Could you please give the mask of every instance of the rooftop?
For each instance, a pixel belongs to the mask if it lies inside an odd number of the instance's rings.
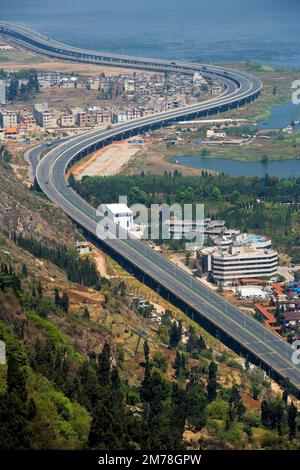
[[[252,256],[257,258],[266,256],[269,258],[277,255],[277,251],[273,250],[257,249],[249,247],[241,247],[241,251],[238,251],[234,253],[231,253],[227,251],[225,252],[215,251],[214,253],[214,257],[223,259],[226,258],[235,259],[248,258]]]
[[[115,204],[105,204],[106,209],[110,211],[113,214],[128,214],[132,215],[133,213],[132,211],[126,204],[122,203],[117,203]]]

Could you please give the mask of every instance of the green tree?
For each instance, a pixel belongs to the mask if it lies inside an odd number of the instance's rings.
[[[69,310],[69,296],[64,291],[60,304],[61,307],[67,314]]]
[[[231,390],[230,392],[229,401],[229,408],[231,416],[233,419],[237,418],[238,420],[241,419],[242,415],[245,413],[246,409],[243,403],[240,392],[237,386],[238,385],[234,385]]]
[[[144,342],[143,348],[144,350],[144,355],[146,363],[150,362],[149,361],[150,350],[149,345],[146,339]]]
[[[106,342],[104,345],[102,352],[99,354],[98,361],[98,376],[100,384],[105,386],[109,384],[110,382],[111,357],[110,345]]]
[[[212,361],[209,366],[208,376],[207,391],[207,397],[210,402],[216,399],[217,395],[217,364]]]
[[[27,278],[28,276],[28,271],[27,267],[25,263],[23,263],[22,268],[22,274],[25,275],[23,276]]]
[[[89,320],[90,318],[90,313],[88,308],[86,307],[85,306],[83,313],[83,318]]]
[[[175,348],[177,347],[181,340],[182,332],[182,322],[181,319],[178,323],[174,321],[172,324],[169,335],[169,341],[170,347],[174,349]]]
[[[288,419],[289,433],[290,439],[291,439],[295,438],[297,429],[297,419],[298,413],[297,409],[293,403],[292,402],[290,406],[288,406]]]
[[[61,301],[58,289],[56,287],[54,290],[54,302],[57,307],[60,307],[61,303]]]

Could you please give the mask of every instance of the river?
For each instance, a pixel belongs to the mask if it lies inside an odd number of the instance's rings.
[[[178,166],[183,165],[189,167],[223,173],[233,176],[253,176],[262,177],[267,174],[270,176],[276,176],[280,178],[296,177],[300,177],[300,160],[292,160],[260,162],[246,162],[229,159],[195,156],[180,156],[178,157],[172,157],[169,161],[178,162]]]

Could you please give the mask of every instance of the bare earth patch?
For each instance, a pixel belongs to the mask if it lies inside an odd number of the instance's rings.
[[[140,151],[140,146],[129,144],[126,142],[113,144],[92,154],[90,158],[86,159],[74,167],[73,166],[72,172],[77,179],[81,179],[85,176],[110,176],[119,173],[121,169],[124,165],[127,165],[131,158]]]
[[[0,69],[17,71],[20,70],[26,70],[32,68],[39,71],[53,71],[69,73],[74,72],[86,75],[104,73],[108,75],[117,75],[123,72],[128,72],[128,69],[124,69],[117,67],[112,67],[104,65],[78,63],[70,61],[61,61],[54,59],[35,53],[24,50],[20,47],[14,46],[16,51],[8,52],[0,52]],[[131,72],[134,72],[133,68]]]

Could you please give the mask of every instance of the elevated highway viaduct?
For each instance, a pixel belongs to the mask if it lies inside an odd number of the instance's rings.
[[[66,183],[66,172],[74,163],[93,151],[116,140],[126,138],[162,126],[167,126],[179,120],[191,119],[218,113],[250,103],[259,96],[262,85],[259,79],[242,72],[218,66],[152,59],[88,51],[64,45],[22,27],[0,22],[0,33],[27,49],[61,59],[115,66],[163,71],[171,71],[190,74],[199,71],[208,76],[218,76],[226,86],[223,95],[192,106],[157,114],[115,125],[110,129],[97,129],[62,143],[48,153],[39,163],[36,170],[36,179],[42,191],[92,237],[117,258],[132,268],[142,281],[146,282],[179,306],[188,314],[214,334],[218,333],[223,341],[261,366],[276,379],[289,380],[298,396],[300,391],[300,369],[292,360],[293,350],[291,346],[276,334],[209,289],[142,242],[129,235],[124,239],[110,239],[103,236],[99,238],[99,223],[103,218]]]

